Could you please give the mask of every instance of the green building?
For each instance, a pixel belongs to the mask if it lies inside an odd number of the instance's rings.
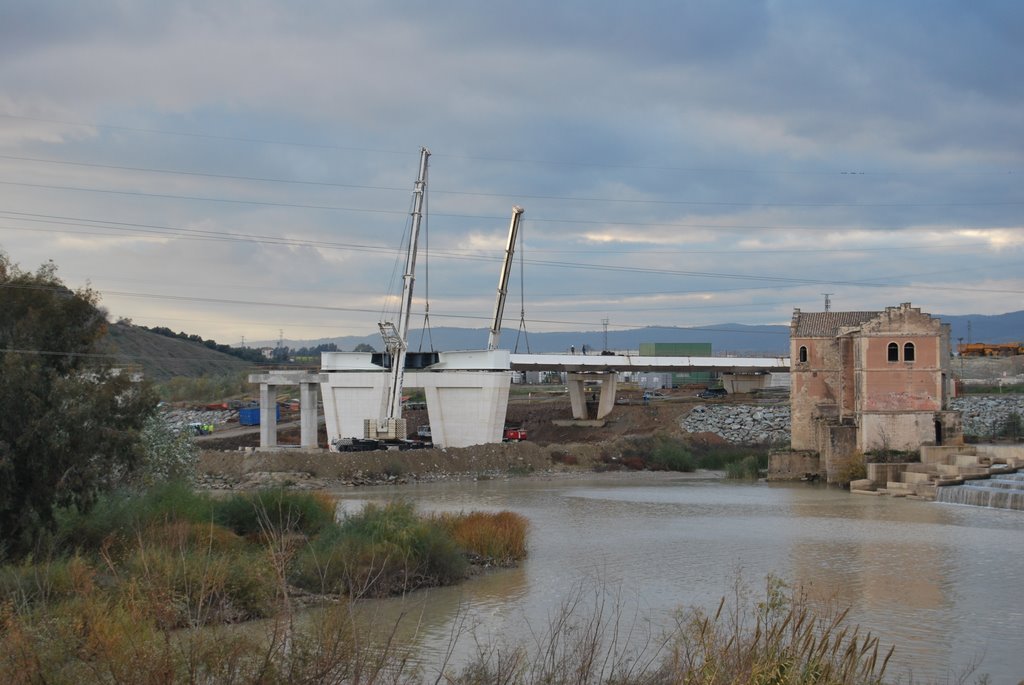
[[[676,357],[712,357],[712,344],[703,342],[653,342],[639,344],[639,356]],[[671,383],[663,383],[667,386],[680,387],[690,384],[697,384],[706,385],[713,381],[714,375],[709,371],[673,373]]]

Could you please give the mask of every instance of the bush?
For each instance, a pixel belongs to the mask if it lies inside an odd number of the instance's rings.
[[[757,480],[760,476],[760,472],[762,468],[767,468],[767,464],[762,465],[761,459],[753,455],[748,455],[740,460],[725,464],[726,477],[730,479],[747,480]]]
[[[324,493],[302,493],[279,489],[262,491],[252,494],[235,494],[225,499],[215,501],[213,505],[213,520],[242,536],[251,537],[264,536],[272,533],[300,533],[312,537],[335,523],[336,502]]]
[[[683,472],[691,472],[696,471],[696,463],[692,455],[684,444],[663,436],[659,436],[650,458],[650,469]]]
[[[186,432],[175,430],[164,414],[155,414],[146,421],[141,437],[145,454],[144,460],[133,477],[134,482],[149,485],[173,481],[192,482],[198,460],[198,449],[195,443]]]
[[[72,507],[59,510],[56,517],[58,522],[57,539],[59,547],[95,551],[111,545],[122,545],[133,540],[142,531],[156,524],[174,521],[207,522],[212,520],[212,503],[209,497],[196,493],[188,484],[181,482],[162,483],[144,492],[122,490],[109,493],[101,497],[90,511],[83,513]]]
[[[316,592],[338,592],[354,597],[380,597],[424,587],[446,584],[465,576],[468,564],[454,541],[435,521],[420,519],[411,503],[391,502],[383,506],[368,503],[360,513],[347,516],[337,528],[326,531],[300,552],[290,580],[298,586]]]
[[[495,513],[475,512],[464,514],[441,514],[434,519],[449,533],[460,548],[481,562],[488,564],[509,565],[524,558],[526,554],[526,537],[529,525],[525,517],[513,512],[504,511]]]

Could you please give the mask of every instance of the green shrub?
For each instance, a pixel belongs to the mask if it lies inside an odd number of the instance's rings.
[[[0,605],[7,604],[20,607],[28,607],[40,604],[63,601],[85,592],[91,591],[94,587],[96,572],[94,566],[80,556],[76,555],[69,558],[52,560],[42,563],[26,558],[20,563],[0,567]]]
[[[655,470],[660,470],[684,472],[692,472],[696,470],[696,463],[691,453],[683,443],[660,435],[650,456],[650,469]]]
[[[242,536],[255,537],[275,533],[297,532],[311,537],[335,523],[335,502],[330,497],[320,493],[305,493],[279,489],[249,493],[238,493],[213,503],[213,520]]]
[[[760,470],[767,467],[766,462],[763,467],[760,457],[749,455],[738,461],[734,461],[725,465],[726,477],[730,479],[749,480],[757,480],[760,475]]]
[[[157,485],[143,492],[120,490],[103,495],[89,512],[83,514],[73,507],[59,510],[56,516],[58,525],[57,538],[59,546],[69,549],[98,550],[113,543],[123,543],[131,541],[141,531],[155,524],[171,521],[208,522],[212,520],[212,506],[210,497],[195,492],[186,482],[174,481]]]
[[[353,597],[384,596],[423,587],[447,584],[465,576],[468,563],[449,533],[435,521],[421,519],[411,504],[403,502],[391,502],[382,506],[368,503],[360,513],[348,515],[336,529],[326,531],[301,550],[293,567],[290,581],[302,588],[318,592],[341,592]]]

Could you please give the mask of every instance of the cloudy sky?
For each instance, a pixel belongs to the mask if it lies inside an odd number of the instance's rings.
[[[67,285],[95,287],[111,315],[229,342],[371,334],[392,300],[421,146],[431,149],[425,234],[421,239],[412,327],[421,327],[428,302],[431,326],[487,327],[513,204],[524,206],[523,247],[514,266],[505,326],[516,329],[522,313],[530,332],[647,326],[788,322],[794,307],[820,311],[828,292],[834,310],[876,309],[908,301],[936,314],[991,314],[1024,309],[1024,4],[1016,2],[523,2],[518,3],[224,0],[0,0],[0,249],[27,270],[53,259]]]

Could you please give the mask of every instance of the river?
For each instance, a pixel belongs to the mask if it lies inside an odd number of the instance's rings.
[[[567,599],[584,587],[587,595],[595,588],[616,595],[626,617],[638,624],[648,620],[656,628],[669,625],[677,609],[694,606],[714,609],[722,597],[731,595],[738,579],[759,590],[770,573],[819,600],[832,600],[851,609],[850,620],[898,648],[886,672],[888,680],[947,683],[980,658],[978,673],[988,673],[993,684],[1018,683],[1024,676],[1024,513],[860,495],[812,485],[745,483],[681,474],[636,473],[517,478],[336,491],[343,511],[356,511],[367,502],[401,498],[415,503],[421,511],[512,510],[530,519],[529,556],[518,568],[487,573],[458,586],[418,593],[406,600],[386,600],[375,609],[391,615],[411,610],[422,616],[417,636],[426,654],[440,658],[456,621],[466,621],[484,641],[527,641]],[[455,656],[468,653],[472,641],[463,637]]]

